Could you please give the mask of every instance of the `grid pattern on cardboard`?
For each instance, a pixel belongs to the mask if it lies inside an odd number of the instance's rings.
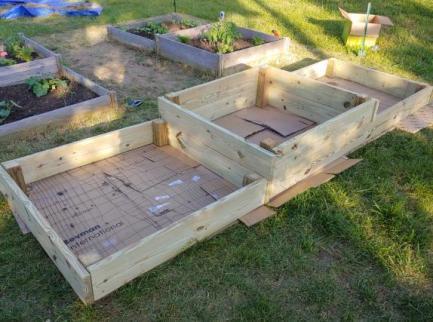
[[[160,148],[153,145],[147,146],[37,181],[30,186],[30,198],[60,236],[84,265],[88,266],[160,230],[236,190],[235,186],[176,150],[168,146]]]
[[[401,130],[412,133],[416,133],[421,130],[428,127],[433,127],[433,105],[428,105],[421,108],[413,114],[409,116],[405,119],[399,122],[397,126]]]

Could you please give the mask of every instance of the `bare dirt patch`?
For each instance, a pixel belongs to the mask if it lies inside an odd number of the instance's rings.
[[[208,75],[199,74],[187,66],[162,59],[151,53],[128,48],[122,45],[107,40],[105,27],[90,27],[60,34],[53,34],[36,38],[42,43],[58,53],[62,54],[65,64],[87,77],[117,92],[120,104],[128,97],[156,100],[157,97],[170,92],[179,90],[202,83],[211,79]]]

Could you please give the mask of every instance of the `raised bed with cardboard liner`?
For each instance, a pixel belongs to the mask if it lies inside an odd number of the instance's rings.
[[[235,222],[238,218],[263,205],[267,181],[213,150],[198,146],[188,151],[188,155],[168,143],[167,123],[160,120],[143,123],[3,163],[0,169],[0,189],[5,195],[21,229],[32,233],[84,303],[90,303],[103,297],[143,273],[170,259],[190,246],[209,237]]]
[[[187,152],[197,146],[218,151],[235,162],[257,173],[268,180],[267,199],[274,197],[308,176],[320,171],[323,167],[336,160],[363,143],[367,138],[367,132],[375,118],[378,102],[372,99],[278,69],[270,67],[255,68],[159,98],[159,107],[162,118],[170,124],[169,138],[180,148]]]
[[[400,77],[333,58],[310,65],[294,72],[298,75],[308,77],[331,85],[375,98],[379,101],[379,107],[377,115],[369,134],[368,141],[371,141],[392,130],[401,122],[411,115],[425,109],[424,113],[432,114],[433,92],[433,88],[427,84],[405,79]]]
[[[56,63],[60,64],[61,56],[53,52],[37,42],[27,37],[23,34],[19,32],[18,36],[25,45],[27,47],[31,48],[35,52],[37,56],[32,61],[19,63],[9,66],[4,66],[0,67],[0,77],[3,78],[3,76],[9,75],[14,72],[20,73],[24,74],[29,73],[29,74],[44,68],[48,65],[51,65]]]
[[[238,31],[242,34],[243,38],[250,39],[257,37],[263,40],[264,44],[224,54],[215,53],[198,48],[180,41],[178,37],[183,36],[191,39],[195,39],[199,37],[213,25],[209,24],[185,30],[159,36],[159,54],[166,58],[193,66],[195,68],[211,72],[219,76],[243,69],[246,67],[255,66],[271,63],[288,54],[288,50],[290,42],[288,38],[281,38],[271,35],[250,29],[238,27]]]
[[[33,68],[24,68],[18,71],[15,69],[10,69],[7,73],[3,71],[0,72],[0,88],[6,93],[6,88],[10,88],[17,92],[16,86],[22,85],[20,90],[30,93],[30,91],[25,84],[26,80],[32,77],[39,77],[43,78],[50,77],[65,78],[72,82],[77,89],[86,94],[81,98],[74,98],[71,105],[66,105],[63,100],[57,98],[54,102],[54,106],[47,106],[46,102],[39,110],[37,106],[31,107],[34,111],[23,114],[12,122],[4,123],[0,125],[0,138],[11,135],[19,135],[24,134],[29,131],[38,130],[51,126],[55,126],[69,122],[76,122],[85,119],[94,115],[101,115],[109,110],[117,107],[117,102],[115,92],[106,89],[70,69],[59,64],[57,60],[53,58],[44,60],[44,63]],[[15,107],[17,112],[22,113],[22,108]],[[37,99],[34,95],[36,101],[43,101],[45,97]],[[0,96],[0,100],[7,98]],[[30,63],[36,63],[36,61]]]
[[[153,39],[133,33],[131,30],[141,27],[149,22],[156,23],[170,22],[174,21],[178,22],[184,20],[192,21],[199,25],[209,23],[203,19],[180,13],[172,13],[170,14],[138,20],[121,25],[113,26],[108,26],[107,29],[108,38],[130,47],[142,50],[153,50],[158,52],[158,42],[159,38],[156,34]]]

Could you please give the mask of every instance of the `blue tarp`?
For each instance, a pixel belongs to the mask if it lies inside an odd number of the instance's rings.
[[[29,17],[43,17],[55,14],[67,16],[99,16],[102,11],[102,7],[94,3],[86,2],[70,2],[62,0],[0,0],[0,19],[13,19]]]

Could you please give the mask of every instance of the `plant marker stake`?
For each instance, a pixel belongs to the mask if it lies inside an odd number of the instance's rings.
[[[176,0],[173,0],[173,3],[174,11],[176,14],[177,10]]]
[[[361,50],[360,50],[358,55],[362,57],[364,57],[366,56],[365,45],[366,37],[368,29],[368,23],[369,17],[371,10],[371,2],[368,3],[368,4],[366,16],[365,26],[363,38],[362,43]]]

